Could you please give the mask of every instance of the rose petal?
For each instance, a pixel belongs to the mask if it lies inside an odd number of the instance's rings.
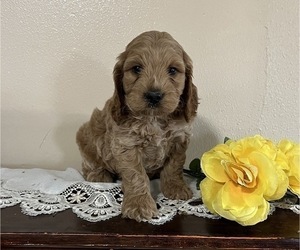
[[[258,207],[256,206],[249,206],[251,207],[246,206],[239,210],[231,210],[232,215],[235,216],[237,221],[242,222],[248,221],[250,219],[257,213]]]
[[[296,155],[293,158],[292,156],[289,162],[290,168],[290,176],[294,176],[299,182],[300,180],[300,156]]]
[[[221,160],[221,164],[224,168],[225,171],[230,179],[236,183],[237,183],[248,188],[252,188],[256,186],[256,180],[258,172],[257,168],[254,166],[247,164],[231,162],[225,160]]]
[[[216,198],[213,203],[213,208],[218,214],[227,219],[236,221],[242,225],[253,225],[266,219],[268,215],[269,211],[269,204],[262,196],[254,195],[250,195],[245,197],[238,202],[232,203],[228,203],[226,209],[224,206],[224,199],[228,199],[225,197],[229,190],[227,188],[231,186],[232,189],[232,183],[227,186],[228,187],[223,186],[223,188],[218,193]],[[238,199],[239,195],[237,193],[231,197],[231,201]],[[251,206],[250,202],[246,198],[255,197]]]
[[[281,140],[277,145],[283,153],[284,153],[288,152],[291,148],[292,150],[293,144],[291,141],[285,139],[283,140]]]
[[[218,193],[222,187],[224,185],[207,178],[206,178],[202,180],[200,184],[200,188],[203,202],[210,212],[215,213],[216,213],[212,206],[213,203],[216,198]]]
[[[277,175],[278,185],[276,190],[272,196],[270,197],[265,196],[266,200],[270,200],[269,201],[273,200],[277,200],[282,198],[285,194],[288,188],[289,184],[289,179],[285,172],[281,169],[279,167],[276,171]]]
[[[262,193],[258,193],[256,189],[250,189],[234,183],[234,182],[229,181],[223,186],[222,191],[222,205],[224,209],[233,209],[240,210],[242,207],[247,206],[256,206],[261,205],[263,197]]]
[[[290,184],[289,189],[290,191],[299,197],[300,197],[300,186],[291,186]]]
[[[290,167],[288,163],[288,159],[285,153],[280,150],[278,150],[276,158],[276,161],[281,169],[285,170],[288,174],[290,170]]]
[[[259,172],[258,177],[258,188],[262,190],[264,194],[264,196],[267,200],[271,200],[278,199],[278,197],[282,197],[285,193],[288,185],[288,182],[285,174],[280,168],[280,172],[276,167],[275,163],[262,153],[257,151],[254,151],[248,156],[251,162],[251,164],[257,167]]]
[[[263,198],[263,203],[259,206],[255,214],[253,214],[253,216],[247,220],[243,221],[238,221],[238,223],[244,226],[249,226],[254,225],[267,219],[269,212],[270,208],[270,204],[265,200]]]
[[[289,184],[293,186],[300,186],[300,184],[298,178],[295,176],[290,176],[289,179]]]
[[[289,190],[298,196],[300,196],[300,183],[298,179],[297,180],[296,176],[290,176],[289,179]]]
[[[235,188],[234,187],[235,183],[231,182],[225,184],[221,190],[217,194],[217,196],[212,205],[213,205],[213,209],[221,216],[230,220],[240,221],[244,221],[249,219],[256,213],[257,207],[259,205],[253,204],[251,205],[253,206],[248,206],[240,196],[238,196],[242,193],[228,193],[229,189]],[[236,202],[231,202],[234,200]],[[259,201],[260,205],[261,201]]]
[[[223,183],[224,183],[230,179],[228,177],[224,170],[223,166],[221,164],[221,159],[223,158],[227,158],[225,155],[220,152],[213,152],[209,151],[209,152],[203,154],[202,158],[201,159],[201,167],[206,176],[218,182]]]

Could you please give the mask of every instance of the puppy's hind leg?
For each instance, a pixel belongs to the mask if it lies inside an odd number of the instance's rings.
[[[112,174],[103,167],[100,166],[103,164],[98,164],[87,162],[89,161],[84,160],[82,163],[82,168],[84,179],[90,182],[113,182],[113,178]]]

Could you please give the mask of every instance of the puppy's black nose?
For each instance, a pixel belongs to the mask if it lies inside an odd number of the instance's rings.
[[[150,107],[155,107],[161,100],[163,98],[163,94],[161,92],[157,91],[149,91],[144,94],[144,96],[148,103]]]

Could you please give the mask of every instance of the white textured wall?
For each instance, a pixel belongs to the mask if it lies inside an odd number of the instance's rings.
[[[194,61],[194,81],[198,87],[201,102],[194,128],[194,137],[189,148],[187,161],[199,156],[205,151],[223,140],[224,136],[238,138],[259,133],[273,140],[284,138],[299,141],[299,12],[299,0],[140,0],[60,0],[1,0],[1,141],[2,165],[13,167],[23,166],[62,169],[69,167],[80,168],[80,159],[75,140],[75,133],[79,126],[88,119],[94,107],[102,108],[106,99],[110,97],[113,91],[112,72],[116,57],[122,52],[128,42],[141,32],[154,29],[169,32],[180,42]]]

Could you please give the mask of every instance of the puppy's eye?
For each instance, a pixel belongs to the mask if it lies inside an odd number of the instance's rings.
[[[168,70],[169,75],[173,76],[176,75],[177,71],[178,72],[176,68],[174,67],[169,67]]]
[[[142,67],[137,65],[137,66],[132,67],[132,72],[136,74],[140,74],[142,70]]]

